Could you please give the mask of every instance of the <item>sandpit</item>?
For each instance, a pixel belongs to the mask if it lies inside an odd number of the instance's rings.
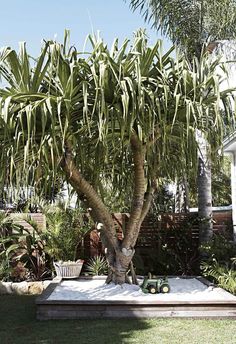
[[[160,317],[183,317],[206,318],[236,318],[236,297],[222,289],[213,286],[206,280],[200,277],[187,278],[179,277],[169,277],[170,293],[166,294],[147,294],[143,293],[139,286],[125,284],[121,286],[112,284],[106,285],[105,278],[69,280],[63,280],[55,281],[36,299],[37,315],[38,320],[59,319],[106,318],[137,318]]]
[[[173,277],[169,279],[170,293],[166,294],[147,294],[143,293],[139,286],[126,284],[121,286],[113,284],[105,285],[105,279],[99,279],[85,280],[81,279],[77,280],[65,280],[61,281],[47,299],[51,301],[54,300],[79,300],[83,301],[88,300],[115,301],[117,300],[122,301],[143,301],[147,302],[158,301],[225,301],[236,301],[236,296],[233,295],[220,288],[204,284],[198,278],[189,278]]]

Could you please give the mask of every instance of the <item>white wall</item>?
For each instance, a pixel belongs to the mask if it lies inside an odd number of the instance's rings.
[[[232,213],[233,219],[234,237],[234,241],[236,241],[236,151],[234,151],[233,153],[232,151],[231,169],[231,181],[232,199]]]

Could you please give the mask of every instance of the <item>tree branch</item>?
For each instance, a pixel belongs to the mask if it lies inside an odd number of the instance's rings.
[[[132,204],[130,214],[129,220],[126,229],[124,239],[122,245],[124,249],[132,250],[135,244],[135,239],[139,230],[138,225],[139,227],[140,217],[142,212],[144,199],[145,187],[144,161],[145,152],[145,148],[142,143],[139,139],[136,133],[133,133],[131,137],[131,149],[133,154],[134,172],[134,188]]]
[[[156,181],[153,180],[148,187],[145,197],[142,212],[140,218],[140,227],[144,219],[147,215],[150,209],[153,199],[154,194],[157,189],[157,185]]]
[[[89,182],[84,179],[81,173],[77,167],[74,162],[73,155],[73,150],[70,142],[66,142],[64,159],[62,160],[61,166],[67,177],[68,181],[73,187],[77,193],[81,193],[85,195],[87,204],[91,207],[94,215],[98,221],[102,223],[103,227],[102,229],[110,243],[116,251],[119,250],[119,245],[115,228],[114,227],[114,223],[112,217],[106,207],[97,193]]]

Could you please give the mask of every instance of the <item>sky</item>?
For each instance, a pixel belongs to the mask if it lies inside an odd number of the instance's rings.
[[[140,28],[146,28],[150,41],[150,45],[153,45],[157,39],[164,38],[157,32],[151,28],[151,24],[145,23],[141,15],[138,11],[134,13],[129,9],[129,1],[119,0],[18,0],[0,0],[0,47],[8,46],[18,50],[18,42],[23,41],[27,42],[28,51],[35,57],[39,52],[43,39],[56,39],[62,42],[65,28],[71,30],[71,43],[82,50],[85,39],[88,34],[98,31],[110,47],[115,37],[118,37],[121,43],[126,37],[132,38],[133,32]],[[166,38],[164,41],[164,49],[168,49],[171,44]]]

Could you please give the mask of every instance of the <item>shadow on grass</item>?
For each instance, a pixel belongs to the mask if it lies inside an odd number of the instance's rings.
[[[147,330],[150,326],[145,320],[139,319],[116,319],[112,320],[104,319],[80,320],[60,320],[40,321],[36,320],[36,308],[34,302],[36,297],[30,296],[1,295],[0,298],[0,344],[35,343],[47,344],[56,343],[71,343],[88,344],[92,343],[101,344],[116,344],[132,342],[132,338],[136,332]]]
[[[158,343],[165,344],[200,344],[204,343],[215,344],[236,344],[235,320],[209,319],[147,319],[117,319],[111,320],[105,319],[81,320],[62,320],[40,321],[36,320],[35,296],[21,296],[5,295],[0,297],[0,344],[73,344],[75,343],[82,344],[154,344]]]

